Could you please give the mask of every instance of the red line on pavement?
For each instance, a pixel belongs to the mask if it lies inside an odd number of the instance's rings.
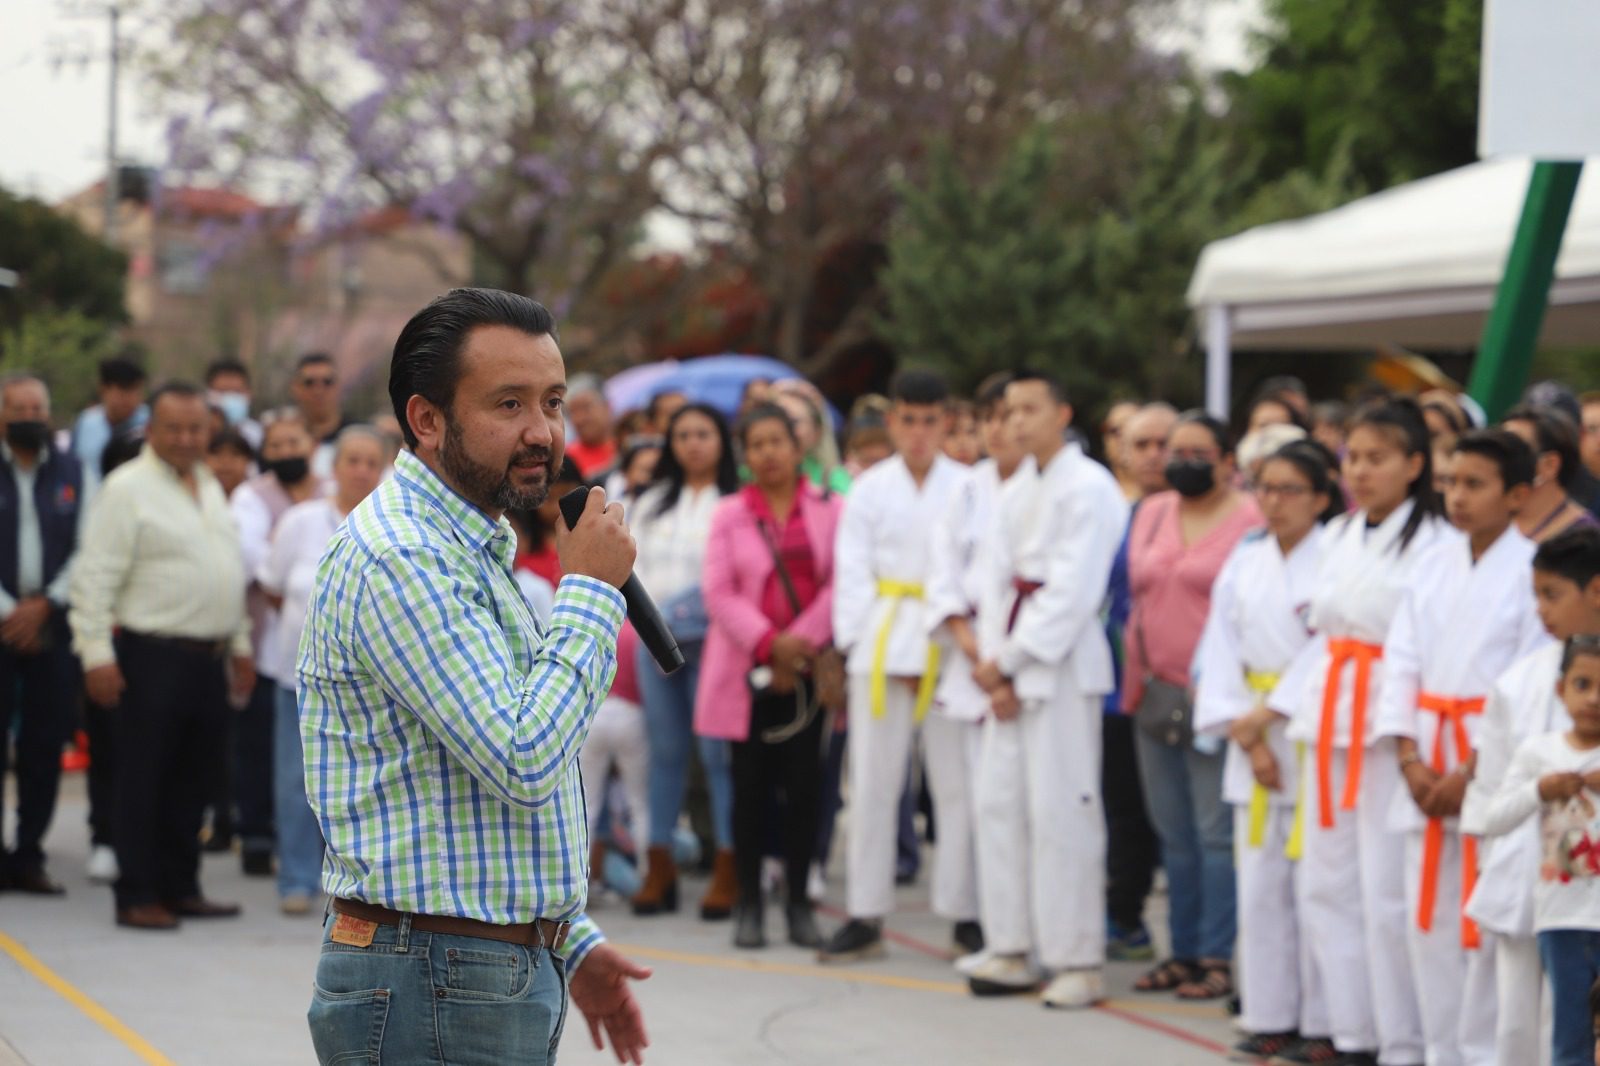
[[[951,961],[950,951],[935,947],[919,939],[890,929],[885,925],[881,931],[885,940],[899,945],[936,959],[947,962]],[[843,911],[828,904],[819,904],[816,909],[827,916],[841,921],[848,920],[848,915]]]
[[[1170,1037],[1193,1045],[1223,1057],[1228,1057],[1232,1050],[1224,1045],[1198,1034],[1138,1013],[1107,1005],[1096,1005],[1093,1009],[1125,1021],[1163,1034]]]
[[[1136,1012],[1104,1004],[1098,1004],[1093,1009],[1131,1024],[1151,1030],[1226,1058],[1232,1053],[1231,1048],[1199,1034]],[[890,930],[885,926],[882,930],[883,937],[891,942],[940,960],[949,961],[951,957],[949,952],[935,947],[917,938]],[[816,909],[829,917],[843,921],[849,916],[840,909],[827,904],[818,904]]]

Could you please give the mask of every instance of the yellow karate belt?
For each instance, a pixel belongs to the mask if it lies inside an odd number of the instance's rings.
[[[890,600],[890,606],[876,636],[871,677],[871,707],[874,718],[881,718],[886,715],[888,682],[887,663],[889,641],[900,602],[905,599],[923,600],[925,593],[924,586],[920,583],[881,579],[876,586],[877,598]],[[915,721],[922,722],[931,706],[936,686],[940,655],[938,646],[930,641],[924,672],[920,679],[915,706]]]
[[[1248,843],[1251,848],[1259,848],[1264,845],[1267,819],[1270,807],[1270,791],[1257,781],[1253,786],[1249,808]],[[1281,674],[1247,670],[1245,678],[1247,687],[1263,701],[1277,685],[1281,678]],[[1285,847],[1285,855],[1291,859],[1298,859],[1301,853],[1302,841],[1302,824],[1300,803],[1297,797],[1290,836]],[[1297,762],[1303,762],[1303,744],[1297,744]]]

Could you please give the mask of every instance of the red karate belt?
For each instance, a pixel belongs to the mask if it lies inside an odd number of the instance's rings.
[[[1421,691],[1416,702],[1419,709],[1438,717],[1430,766],[1438,774],[1446,773],[1445,745],[1447,725],[1453,736],[1458,761],[1465,761],[1471,755],[1471,742],[1466,726],[1468,716],[1482,713],[1486,702],[1483,697],[1463,698],[1441,696]],[[1425,931],[1432,929],[1444,837],[1444,827],[1442,818],[1430,818],[1425,829],[1422,874],[1419,898],[1418,926]],[[1477,839],[1463,833],[1462,911],[1461,922],[1462,946],[1468,949],[1479,948],[1481,941],[1478,925],[1464,913],[1464,905],[1474,890],[1477,872]]]
[[[1345,665],[1354,662],[1355,670],[1348,765],[1343,795],[1339,807],[1345,810],[1353,810],[1356,805],[1362,769],[1367,707],[1372,664],[1382,658],[1383,646],[1350,638],[1330,638],[1328,644],[1330,659],[1325,681],[1317,748],[1317,776],[1320,825],[1331,829],[1334,825],[1332,765],[1335,738],[1337,705],[1342,674]]]
[[[1012,585],[1017,594],[1008,616],[1006,631],[1008,635],[1012,632],[1020,614],[1023,605],[1027,599],[1044,587],[1044,583],[1018,578],[1013,578]]]

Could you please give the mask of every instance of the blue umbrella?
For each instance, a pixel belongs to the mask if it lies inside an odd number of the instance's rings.
[[[608,404],[614,412],[621,413],[646,406],[652,397],[660,390],[659,383],[676,372],[681,366],[675,359],[629,367],[605,381],[603,388]]]
[[[692,401],[705,403],[718,409],[730,418],[736,416],[742,395],[749,382],[758,379],[777,380],[800,377],[800,373],[790,364],[770,357],[756,355],[725,354],[684,360],[675,371],[654,381],[650,390],[653,395],[666,391],[681,391]]]

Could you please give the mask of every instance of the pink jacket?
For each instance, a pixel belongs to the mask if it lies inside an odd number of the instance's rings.
[[[746,676],[754,664],[755,650],[764,636],[775,628],[761,610],[760,601],[767,581],[775,569],[772,555],[740,493],[722,499],[713,515],[703,569],[702,593],[710,623],[702,654],[695,710],[695,732],[706,737],[742,741],[748,738],[751,702]],[[801,507],[822,591],[787,630],[825,647],[831,640],[835,532],[844,502],[838,494],[826,496],[808,482],[802,482],[805,495]]]

